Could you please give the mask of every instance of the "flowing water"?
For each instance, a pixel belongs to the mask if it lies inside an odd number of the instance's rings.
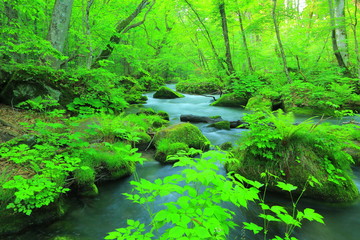
[[[117,228],[125,226],[127,219],[139,220],[144,223],[149,223],[148,212],[141,206],[130,202],[122,194],[131,191],[132,187],[129,182],[135,178],[132,176],[121,180],[105,183],[99,187],[99,196],[93,199],[73,200],[71,210],[63,219],[45,227],[34,228],[30,231],[10,239],[33,240],[50,239],[55,236],[71,236],[76,239],[83,240],[92,240],[103,239],[107,233]],[[310,223],[305,222],[301,230],[294,233],[297,238],[303,240],[360,240],[360,202],[344,205],[332,205],[303,199],[300,208],[311,207],[324,216],[326,224]],[[241,119],[246,111],[236,108],[217,107],[209,106],[211,98],[203,96],[189,95],[185,94],[185,98],[173,99],[152,99],[152,93],[148,93],[149,99],[145,107],[150,107],[156,110],[162,110],[168,112],[172,123],[178,123],[181,114],[190,114],[204,116],[211,116],[220,115],[223,119],[232,121]],[[201,123],[197,125],[214,146],[228,141],[237,142],[241,134],[246,130],[242,129],[220,130],[205,126],[208,124]],[[180,168],[173,168],[169,165],[161,165],[156,162],[147,162],[142,166],[137,167],[137,176],[152,181],[178,172]],[[236,212],[235,222],[239,224],[245,220],[254,219],[256,207],[251,206],[246,211],[227,206]],[[161,209],[161,203],[173,200],[178,196],[170,195],[155,202],[152,207],[155,211]],[[230,240],[240,239],[243,233],[240,228],[231,233]],[[357,185],[360,189],[360,169],[354,169],[354,176]],[[275,195],[271,195],[272,201],[288,204],[288,202]],[[246,235],[245,239],[255,240],[259,238],[252,235]],[[225,170],[221,168],[220,173],[225,174]],[[282,230],[272,229],[276,232]]]

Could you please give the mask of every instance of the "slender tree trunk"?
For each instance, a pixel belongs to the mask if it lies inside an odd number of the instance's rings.
[[[205,39],[207,40],[210,45],[210,46],[220,68],[226,71],[226,69],[224,65],[223,66],[223,61],[221,60],[213,42],[210,34],[206,26],[202,20],[201,19],[198,13],[194,8],[191,3],[188,0],[184,0],[190,8],[195,15],[197,19],[202,27],[205,33],[204,34]]]
[[[225,5],[224,1],[220,1],[222,2],[218,5],[221,18],[222,25],[222,29],[224,41],[226,52],[226,59],[225,61],[227,66],[228,74],[229,76],[235,73],[232,60],[231,53],[229,38],[228,33],[228,28],[226,14]]]
[[[139,26],[145,22],[146,17],[147,13],[151,10],[152,6],[155,4],[155,0],[152,3],[145,14],[143,20],[138,22],[131,25],[130,26],[131,23],[142,11],[144,9],[150,4],[150,0],[142,0],[137,7],[127,18],[120,21],[118,23],[116,27],[116,34],[115,34],[110,38],[109,43],[104,50],[101,51],[101,52],[94,62],[91,67],[93,68],[97,68],[101,67],[99,61],[108,59],[112,53],[115,47],[115,45],[120,43],[121,38],[119,35],[127,32],[131,29],[136,27]]]
[[[360,4],[359,0],[355,0],[354,16],[354,20],[352,24],[353,34],[354,37],[355,51],[357,63],[357,77],[360,78],[360,60],[359,43],[357,37],[357,29],[358,21],[357,17],[358,9]]]
[[[277,20],[276,10],[277,4],[277,0],[273,0],[272,16],[276,34],[277,40],[278,43],[281,56],[282,59],[284,72],[288,81],[288,83],[292,83],[292,80],[289,73],[288,69],[286,56],[284,50],[281,39],[280,35],[279,26]]]
[[[68,33],[71,15],[72,10],[73,0],[56,0],[53,10],[52,17],[47,39],[48,39],[53,47],[61,53],[63,53]],[[53,58],[51,60],[53,68],[60,68],[60,60]]]
[[[348,50],[347,35],[346,31],[345,10],[345,0],[335,0],[335,14],[336,30],[335,28],[337,44],[341,55],[344,61],[344,62],[346,66],[348,61],[349,55]]]
[[[253,69],[250,53],[248,47],[246,35],[244,30],[242,18],[241,13],[238,9],[238,12],[237,12],[239,20],[241,32],[243,41],[243,46],[244,44],[245,51],[247,58],[248,66],[250,71],[253,72],[254,72],[254,67]]]
[[[88,52],[85,60],[86,64],[86,68],[89,69],[90,69],[92,63],[93,53],[93,49],[91,43],[91,36],[90,17],[90,11],[93,4],[95,0],[87,0],[84,17],[85,31],[85,35],[87,40],[88,48],[87,46]]]
[[[4,9],[6,17],[6,19],[4,19],[4,25],[7,25],[7,27],[13,30],[8,32],[10,33],[5,33],[5,35],[9,42],[10,42],[15,45],[18,44],[19,38],[17,31],[18,32],[19,27],[18,23],[19,19],[18,11],[14,8],[14,3],[10,2],[4,2]],[[13,60],[17,62],[21,62],[21,55],[18,53],[14,52],[7,54],[6,58],[10,58],[8,60],[12,59]]]
[[[328,0],[329,5],[330,17],[330,22],[332,29],[331,33],[333,50],[339,66],[346,69],[348,73],[347,64],[348,56],[347,41],[345,28],[344,15],[344,0],[335,0],[335,7],[334,4],[334,0]]]

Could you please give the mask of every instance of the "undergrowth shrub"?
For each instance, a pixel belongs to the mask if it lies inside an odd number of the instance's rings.
[[[301,188],[305,186],[309,176],[316,178],[323,186],[320,188],[310,188],[306,194],[313,198],[336,202],[351,201],[357,198],[359,193],[351,178],[351,171],[350,166],[353,162],[352,157],[347,153],[343,149],[352,144],[348,139],[340,138],[331,132],[333,129],[327,126],[314,124],[309,120],[299,124],[294,124],[294,118],[291,113],[285,114],[281,111],[274,113],[266,113],[260,112],[248,115],[243,120],[250,124],[250,131],[245,134],[238,148],[234,150],[235,156],[238,160],[234,163],[227,165],[228,170],[238,172],[254,180],[260,180],[260,174],[265,171],[268,171],[280,178],[287,181],[292,184]]]
[[[207,79],[197,78],[191,78],[191,79],[181,81],[176,84],[176,90],[180,92],[194,94],[212,94],[222,92],[223,87],[219,80],[218,80],[214,78]]]
[[[75,131],[80,123],[72,118],[67,121],[49,122],[39,120],[32,126],[27,124],[28,131],[33,137],[16,138],[0,145],[0,159],[11,166],[14,170],[6,174],[7,178],[2,178],[1,191],[5,193],[1,201],[8,208],[30,215],[34,209],[46,206],[60,198],[69,188],[74,181],[80,185],[91,185],[100,177],[106,179],[115,179],[132,173],[135,169],[135,164],[142,161],[141,154],[129,144],[137,140],[132,137],[129,126],[129,134],[121,138],[126,142],[106,142],[100,143],[88,142],[93,140],[95,135],[99,135],[99,123],[93,120],[86,123]],[[141,126],[150,128],[152,122],[145,123],[141,121]],[[125,122],[132,118],[123,117]],[[141,116],[135,116],[139,122]],[[161,119],[158,115],[152,119]],[[119,128],[123,122],[118,122]]]
[[[269,234],[270,224],[278,223],[284,225],[287,230],[281,236],[273,234],[276,239],[297,239],[290,236],[295,228],[301,227],[303,220],[316,221],[323,223],[321,216],[311,209],[307,208],[300,212],[296,207],[299,199],[294,199],[293,205],[294,209],[288,210],[284,207],[275,205],[268,205],[265,201],[265,194],[261,196],[259,189],[263,185],[258,182],[249,180],[237,174],[228,173],[228,178],[218,173],[218,161],[223,161],[229,157],[223,153],[212,151],[201,154],[200,158],[194,159],[187,157],[174,157],[180,159],[173,167],[186,167],[179,173],[162,179],[158,178],[153,182],[143,179],[130,182],[134,187],[133,192],[123,194],[131,201],[143,205],[148,212],[151,222],[147,225],[131,219],[127,221],[128,226],[116,229],[116,231],[110,232],[105,239],[141,239],[145,240],[156,239],[180,239],[184,240],[191,239],[229,239],[231,229],[238,227],[249,230],[255,234],[263,233],[265,240]],[[250,202],[256,202],[262,207],[259,216],[264,222],[264,227],[252,222],[243,222],[240,227],[233,221],[235,213],[227,208],[225,204],[232,204],[240,208],[247,208]],[[169,195],[177,196],[174,201],[163,203],[163,209],[154,213],[151,207],[159,199]],[[284,191],[291,192],[295,187],[289,184],[279,183],[279,187]]]

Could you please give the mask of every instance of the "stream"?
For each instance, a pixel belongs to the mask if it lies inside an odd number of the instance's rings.
[[[28,240],[48,240],[55,236],[67,236],[82,240],[99,240],[104,238],[108,233],[120,227],[126,226],[127,219],[133,219],[145,223],[149,222],[148,213],[142,206],[134,204],[125,198],[122,194],[131,191],[132,187],[129,182],[135,178],[132,176],[127,178],[102,184],[99,188],[99,196],[92,199],[73,200],[69,213],[62,219],[46,227],[42,226],[34,228],[24,234],[12,237],[11,239]],[[300,208],[313,208],[324,217],[325,225],[313,222],[304,221],[301,229],[294,233],[294,236],[301,240],[360,240],[360,206],[360,202],[342,205],[326,204],[302,198]],[[225,120],[233,121],[241,119],[246,111],[238,108],[218,107],[209,106],[211,98],[203,96],[184,94],[186,98],[172,99],[152,99],[152,93],[147,93],[148,100],[144,107],[149,107],[155,110],[162,110],[169,113],[171,123],[178,123],[181,114],[190,114],[204,116],[214,116],[219,115]],[[241,129],[221,130],[210,127],[205,123],[194,124],[199,127],[203,133],[215,146],[229,141],[236,144],[241,134],[248,130]],[[137,167],[137,175],[150,181],[177,173],[181,170],[168,165],[161,165],[156,162],[145,162],[142,166]],[[250,205],[249,210],[237,209],[231,206],[226,206],[236,213],[235,222],[240,225],[244,221],[253,219],[256,211],[255,207]],[[161,203],[173,200],[177,197],[172,195],[161,198],[154,203],[153,207],[155,211],[161,209]],[[243,233],[240,228],[232,231],[229,240],[240,240]],[[354,176],[356,184],[360,189],[360,169],[354,168]],[[287,204],[289,203],[276,195],[270,195],[271,201]],[[258,240],[261,236],[255,236],[246,231],[249,235],[245,235],[245,239]],[[220,173],[225,175],[225,171],[221,166]],[[305,120],[299,116],[298,121]],[[174,89],[174,84],[168,86]],[[280,231],[274,228],[273,232]]]

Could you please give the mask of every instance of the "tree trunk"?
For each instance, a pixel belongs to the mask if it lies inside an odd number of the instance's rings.
[[[354,20],[351,22],[351,26],[353,31],[354,40],[356,59],[357,73],[356,73],[358,78],[360,79],[360,60],[359,43],[357,37],[357,29],[358,21],[357,17],[358,9],[360,6],[360,4],[358,0],[355,0],[354,16]]]
[[[213,53],[214,54],[218,64],[220,68],[226,71],[226,69],[224,65],[222,60],[221,60],[213,42],[210,34],[206,26],[202,20],[201,19],[198,13],[194,8],[191,3],[187,0],[184,0],[190,8],[195,15],[197,19],[202,27],[205,33],[204,34],[202,30],[201,33],[203,33],[205,38],[208,42],[209,43]],[[221,77],[220,75],[219,77]]]
[[[114,49],[116,44],[120,43],[121,37],[120,39],[119,35],[127,32],[131,29],[136,27],[139,26],[144,23],[146,15],[151,9],[155,2],[155,0],[146,13],[143,20],[137,23],[135,23],[131,25],[130,24],[142,11],[144,9],[150,4],[149,0],[142,0],[137,7],[127,18],[120,21],[118,23],[116,27],[116,34],[115,34],[110,38],[109,43],[104,50],[101,51],[101,52],[94,62],[91,67],[93,68],[97,68],[101,67],[99,61],[108,59],[112,53]]]
[[[3,32],[4,36],[4,39],[8,39],[6,40],[13,45],[17,45],[19,41],[18,31],[19,29],[19,23],[18,25],[19,20],[19,16],[18,12],[14,7],[14,3],[7,1],[9,2],[4,2],[4,11],[6,18],[3,23],[5,28],[9,28],[8,31]],[[13,51],[10,53],[6,54],[5,58],[8,60],[12,59],[13,60],[17,62],[21,62],[21,54]],[[5,42],[5,44],[9,44],[7,43]]]
[[[240,26],[243,42],[243,46],[244,44],[245,51],[247,58],[248,65],[250,72],[254,72],[254,67],[253,69],[250,53],[248,47],[247,41],[244,29],[243,24],[241,13],[238,9],[238,12],[237,12],[240,24]]]
[[[90,18],[90,10],[95,0],[87,0],[87,2],[84,15],[84,21],[83,19],[85,26],[85,35],[87,39],[87,43],[88,45],[87,50],[88,48],[88,53],[86,57],[85,55],[86,68],[89,69],[90,69],[92,61],[93,55],[93,49],[91,43],[91,37]]]
[[[69,28],[73,2],[75,0],[56,0],[53,10],[51,22],[47,38],[50,42],[53,47],[61,53],[63,53],[66,41]],[[52,62],[52,66],[56,69],[60,67],[60,60],[53,58],[49,60]]]
[[[330,17],[330,22],[332,29],[331,35],[332,39],[332,45],[335,57],[336,57],[339,67],[345,68],[348,73],[347,65],[348,57],[347,40],[345,27],[344,0],[328,0],[329,5]]]
[[[229,76],[235,73],[235,71],[233,65],[231,54],[230,43],[229,44],[228,28],[226,14],[225,5],[224,1],[221,1],[221,2],[218,7],[219,7],[220,17],[221,15],[222,29],[223,35],[226,52],[226,60],[225,60],[227,67],[228,72],[227,70]]]
[[[283,64],[283,68],[288,81],[288,83],[292,83],[292,80],[289,74],[286,57],[282,43],[280,36],[279,26],[278,25],[276,11],[277,0],[273,0],[273,3],[272,16],[275,29],[277,40],[279,47],[282,60]]]

